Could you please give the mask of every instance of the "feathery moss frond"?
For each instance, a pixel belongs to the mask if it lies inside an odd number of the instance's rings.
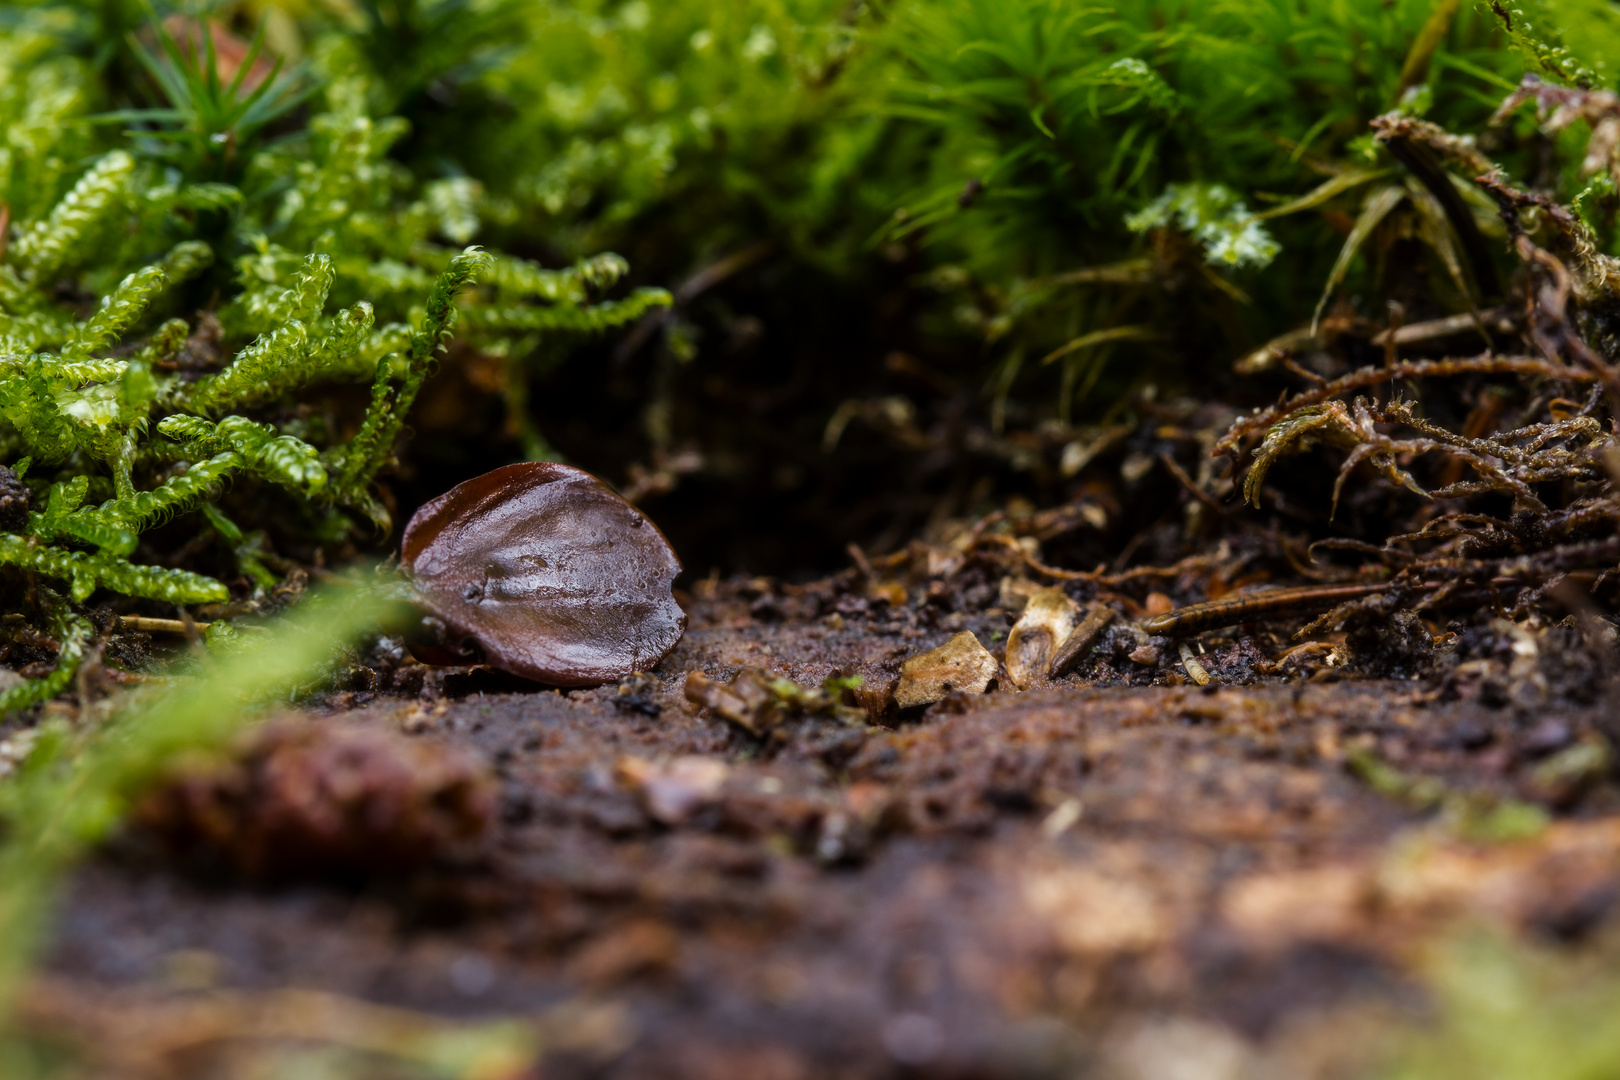
[[[197,417],[173,415],[159,423],[160,433],[184,443],[188,452],[207,454],[237,453],[246,469],[306,496],[314,497],[326,486],[327,476],[316,448],[293,436],[277,434],[276,429],[240,416],[227,416],[216,425]]]
[[[11,534],[0,534],[0,565],[16,566],[69,582],[73,600],[83,603],[100,585],[125,595],[143,597],[178,604],[193,604],[222,601],[229,598],[228,589],[213,579],[187,571],[131,564],[125,559],[104,552],[94,555],[52,547],[30,538]]]
[[[139,533],[180,513],[193,509],[212,496],[218,484],[242,467],[242,457],[234,451],[228,451],[192,465],[185,473],[174,477],[154,489],[104,503],[94,511],[96,516],[107,522],[116,522]]]
[[[126,151],[116,150],[103,156],[75,185],[47,217],[21,233],[11,246],[10,254],[28,281],[49,282],[62,272],[84,264],[95,252],[92,233],[107,225],[124,200],[135,165],[135,159]]]
[[[489,266],[491,257],[481,249],[470,246],[439,275],[401,365],[380,364],[374,384],[371,402],[359,432],[333,459],[339,473],[334,492],[340,500],[360,501],[373,477],[392,455],[393,446],[411,406],[436,357],[453,332],[457,314],[455,295]]]
[[[582,260],[574,266],[560,270],[546,270],[529,261],[505,256],[494,256],[485,281],[506,295],[538,298],[553,303],[580,303],[589,299],[589,291],[601,292],[612,287],[629,272],[628,262],[616,254],[605,253]]]
[[[563,332],[577,334],[599,333],[633,323],[649,311],[671,305],[671,296],[665,289],[643,287],[622,300],[605,301],[592,305],[559,304],[554,306],[471,307],[465,312],[469,326],[482,330],[496,330],[510,333],[539,331],[553,333]]]
[[[65,359],[82,359],[114,343],[143,316],[154,298],[168,283],[168,274],[159,266],[150,266],[126,276],[113,292],[104,297],[97,311],[85,322],[79,326],[72,338],[63,344],[62,354]]]

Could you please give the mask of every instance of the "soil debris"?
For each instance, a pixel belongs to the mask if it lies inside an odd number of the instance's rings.
[[[619,779],[638,795],[648,815],[665,826],[680,826],[700,809],[714,802],[731,771],[725,761],[688,754],[662,764],[635,757],[622,758],[615,770]]]
[[[643,672],[634,672],[619,681],[611,702],[617,709],[634,711],[655,717],[661,714],[663,706],[656,698],[657,681]]]
[[[792,716],[821,716],[845,723],[856,723],[865,719],[866,713],[860,708],[845,704],[845,696],[852,696],[861,685],[861,679],[832,674],[816,690],[807,690],[790,680],[774,676],[760,669],[744,668],[728,682],[722,682],[695,671],[687,674],[684,689],[685,698],[694,704],[708,710],[752,735],[767,735]]]
[[[635,1029],[589,1062],[549,1049],[542,1070],[566,1078],[686,1080],[743,1074],[895,1076],[939,1077],[1099,1076],[1098,1048],[1163,1017],[1194,1017],[1263,1065],[1310,1023],[1336,1031],[1365,1004],[1405,1011],[1419,1006],[1410,967],[1438,932],[1464,918],[1565,941],[1611,924],[1620,889],[1615,779],[1605,709],[1551,691],[1534,706],[1484,704],[1479,680],[1534,686],[1557,642],[1582,640],[1574,627],[1516,622],[1536,653],[1505,628],[1473,627],[1436,646],[1436,671],[1419,679],[1308,682],[1309,667],[1272,671],[1268,658],[1294,647],[1282,634],[1202,635],[1186,644],[1222,686],[1183,685],[1176,644],[1117,621],[1064,681],[1023,692],[951,693],[885,731],[792,706],[863,677],[862,691],[895,681],[907,664],[968,632],[974,646],[1011,621],[997,605],[1001,567],[969,564],[950,578],[948,607],[913,582],[904,608],[827,624],[843,593],[835,584],[719,583],[691,602],[693,627],[667,662],[627,685],[661,712],[622,707],[617,685],[562,694],[508,686],[428,701],[385,697],[314,728],[378,730],[438,758],[464,753],[492,763],[493,811],[474,860],[438,859],[418,866],[404,889],[227,890],[174,873],[173,855],[124,845],[82,871],[66,904],[48,978],[84,983],[90,1009],[111,989],[137,986],[155,1002],[176,1001],[174,954],[209,955],[220,992],[305,987],[440,1016],[539,1016],[571,999],[626,1011]],[[710,705],[680,707],[695,687],[753,700],[738,716],[775,718],[758,735]],[[1146,640],[1160,655],[1128,685],[1117,669]],[[749,611],[762,595],[794,597],[790,615]],[[140,1035],[130,1031],[108,1060],[140,1055]],[[1189,600],[1196,590],[1171,579],[1166,594]],[[1272,1074],[1321,1078],[1335,1073],[1281,1068]],[[872,632],[897,621],[916,636]]]
[[[23,1010],[26,1021],[69,1040],[98,1075],[147,1080],[186,1075],[239,1076],[276,1075],[287,1066],[287,1046],[320,1047],[321,1071],[331,1068],[346,1076],[372,1076],[379,1059],[402,1072],[384,1075],[441,1075],[446,1062],[463,1067],[462,1075],[517,1076],[537,1057],[544,1042],[577,1043],[583,1020],[607,1021],[617,1027],[621,1043],[627,1017],[592,1017],[576,1009],[531,1025],[507,1019],[459,1022],[419,1011],[385,1007],[352,997],[299,988],[281,988],[258,992],[201,986],[183,997],[166,999],[135,989],[92,990],[82,985],[47,978],[32,986]],[[206,963],[210,956],[203,954],[192,957]]]
[[[0,528],[9,531],[18,531],[27,524],[27,515],[30,507],[31,493],[29,489],[11,468],[0,465]]]

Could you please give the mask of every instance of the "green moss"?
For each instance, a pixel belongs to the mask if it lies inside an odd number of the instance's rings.
[[[319,516],[336,507],[386,532],[390,522],[376,491],[424,379],[441,356],[462,310],[468,346],[520,361],[539,346],[613,329],[668,301],[660,290],[642,289],[619,301],[601,297],[625,267],[611,255],[560,271],[462,246],[478,228],[477,184],[416,175],[385,155],[408,126],[399,118],[371,116],[365,76],[299,63],[293,74],[254,70],[262,39],[231,69],[209,45],[194,51],[174,24],[108,37],[123,9],[41,4],[10,11],[0,55],[0,194],[11,215],[0,280],[0,447],[8,460],[29,459],[37,495],[47,501],[19,535],[0,537],[0,562],[66,582],[78,602],[98,589],[182,605],[227,599],[224,585],[194,573],[131,562],[141,533],[215,500],[227,481],[273,483]],[[371,404],[356,433],[345,439],[298,422],[291,405],[324,384],[371,384]],[[198,324],[182,315],[200,305],[217,309],[222,364],[197,378],[176,364]]]

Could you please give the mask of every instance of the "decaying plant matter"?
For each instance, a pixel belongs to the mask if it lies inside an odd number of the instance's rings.
[[[1430,125],[1388,124],[1380,134],[1425,146],[1437,157],[1470,168],[1479,187],[1493,196],[1523,269],[1516,287],[1523,298],[1518,328],[1535,355],[1512,355],[1493,350],[1468,358],[1396,362],[1393,341],[1386,343],[1386,364],[1365,367],[1331,381],[1309,375],[1312,387],[1236,421],[1213,449],[1241,462],[1241,449],[1261,435],[1242,483],[1243,498],[1259,506],[1268,472],[1284,457],[1325,445],[1344,452],[1331,499],[1335,514],[1347,485],[1365,483],[1369,472],[1425,501],[1406,530],[1397,527],[1380,543],[1326,541],[1323,546],[1355,550],[1370,558],[1360,577],[1377,579],[1307,629],[1340,626],[1355,610],[1401,598],[1400,607],[1436,607],[1463,591],[1478,591],[1522,614],[1550,594],[1584,614],[1620,559],[1620,449],[1614,418],[1620,399],[1620,372],[1605,327],[1620,294],[1611,259],[1598,253],[1586,225],[1552,201],[1517,189],[1468,146]],[[1529,76],[1498,115],[1534,99],[1557,129],[1580,117],[1593,125],[1586,171],[1609,166],[1620,115],[1613,94],[1554,89]],[[1507,375],[1517,380],[1516,401],[1506,409],[1475,408],[1461,432],[1423,415],[1420,395],[1437,380]]]

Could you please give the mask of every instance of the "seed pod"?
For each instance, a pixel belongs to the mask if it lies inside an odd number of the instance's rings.
[[[505,671],[554,686],[595,686],[656,665],[678,643],[687,620],[672,596],[671,583],[682,567],[666,539],[638,510],[585,471],[556,463],[512,464],[463,483],[420,508],[405,529],[402,562],[415,581],[422,602],[445,626],[443,645],[452,650],[468,641],[477,645],[488,663]]]

